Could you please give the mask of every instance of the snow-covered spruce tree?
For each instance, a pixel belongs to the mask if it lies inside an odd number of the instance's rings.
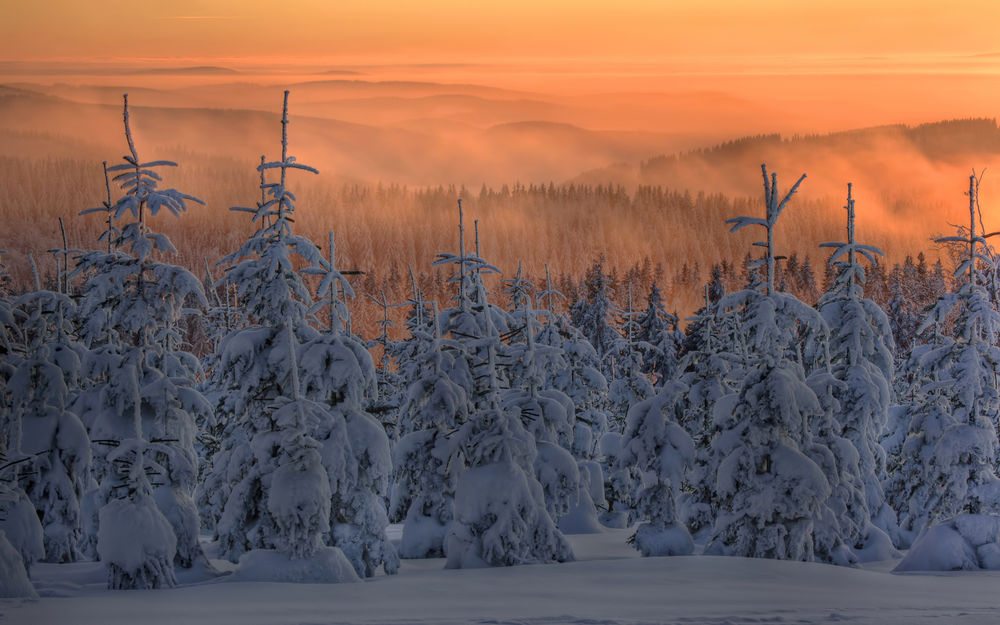
[[[589,494],[580,490],[580,476],[577,463],[572,454],[575,416],[573,401],[564,393],[556,389],[544,388],[544,371],[541,365],[548,357],[556,356],[556,348],[537,344],[535,337],[535,312],[529,295],[520,311],[522,319],[524,340],[512,343],[509,348],[511,388],[502,394],[503,407],[519,410],[524,427],[534,436],[538,456],[534,462],[535,476],[542,486],[547,510],[554,521],[558,522],[579,504],[579,498]],[[596,520],[596,512],[592,505],[588,515]]]
[[[335,263],[333,234],[331,232],[329,257],[325,268],[304,268],[305,273],[322,274],[317,301],[311,312],[328,306],[329,318],[327,330],[303,345],[300,361],[303,394],[327,404],[333,414],[342,418],[346,424],[355,472],[355,479],[346,496],[333,495],[332,545],[340,548],[351,562],[359,576],[371,577],[380,566],[393,575],[398,569],[398,555],[385,534],[388,521],[385,505],[392,468],[389,440],[381,423],[362,408],[366,398],[376,395],[376,373],[371,354],[360,339],[350,331],[351,319],[345,300],[354,297],[353,289]],[[322,426],[309,433],[319,440],[326,440],[332,433]]]
[[[726,289],[723,279],[723,269],[716,263],[711,269],[709,282],[704,286],[704,303],[687,320],[687,324],[684,330],[684,337],[678,357],[682,358],[690,352],[700,350],[704,343],[713,333],[706,332],[702,325],[709,323],[717,330],[718,322],[716,315],[717,304],[726,293]]]
[[[494,333],[507,338],[513,321],[506,311],[488,301],[483,275],[492,273],[501,274],[500,270],[484,261],[479,255],[478,220],[476,224],[476,253],[466,253],[464,238],[464,213],[459,199],[459,254],[440,253],[431,265],[456,265],[459,272],[448,280],[457,284],[457,293],[454,299],[455,305],[445,309],[439,313],[438,323],[442,334],[448,334],[463,347],[455,357],[450,375],[455,382],[462,385],[470,399],[478,405],[489,393],[488,385],[492,376],[499,376],[503,385],[509,387],[508,373],[498,365],[497,370],[487,371],[488,347],[481,339]]]
[[[113,462],[125,452],[135,471],[157,475],[151,496],[170,527],[173,545],[159,533],[150,534],[167,542],[144,551],[150,561],[129,560],[127,567],[109,568],[109,584],[116,588],[149,587],[172,584],[172,576],[159,565],[158,558],[168,552],[178,565],[189,566],[202,554],[198,538],[199,516],[191,498],[197,475],[197,455],[194,447],[196,415],[211,410],[195,387],[193,379],[200,371],[196,357],[184,351],[178,324],[189,301],[206,304],[200,281],[187,270],[155,259],[156,253],[175,253],[168,237],[152,232],[146,221],[164,209],[177,216],[186,209],[186,202],[198,199],[175,190],[158,189],[160,177],[155,168],[177,165],[168,161],[141,162],[132,137],[126,95],[123,119],[129,151],[122,164],[108,168],[125,193],[109,210],[116,221],[127,215],[134,220],[122,226],[110,252],[96,250],[82,255],[76,271],[86,276],[80,313],[100,324],[90,328],[91,334],[104,337],[92,343],[86,369],[92,385],[91,399],[82,403],[81,419],[88,425],[95,452],[95,469],[101,481],[101,519],[132,514],[149,516],[144,484],[123,479]],[[110,535],[102,528],[98,534],[97,551],[103,561],[101,537]],[[126,440],[131,441],[124,450],[119,450]]]
[[[890,275],[890,298],[886,304],[885,311],[894,339],[895,350],[894,354],[898,363],[904,360],[909,353],[917,334],[917,329],[920,324],[919,312],[913,300],[907,296],[900,281],[892,279],[896,272]]]
[[[843,410],[836,396],[842,393],[845,383],[837,379],[830,372],[818,371],[809,376],[807,383],[816,395],[822,411],[810,420],[812,439],[804,451],[821,469],[829,484],[830,493],[813,520],[814,552],[816,560],[850,567],[858,562],[859,556],[854,548],[865,548],[869,550],[867,559],[888,559],[896,554],[888,537],[871,526],[864,485],[861,475],[859,455],[855,445],[840,433],[842,428],[836,417]],[[875,539],[866,540],[869,532],[875,532]]]
[[[714,297],[711,285],[705,285],[705,303],[696,313],[688,327],[697,325],[699,336],[689,335],[689,344],[693,346],[684,356],[679,365],[679,379],[688,389],[684,396],[684,408],[681,412],[679,422],[691,437],[695,447],[695,457],[688,473],[684,493],[680,496],[681,514],[688,529],[697,537],[711,530],[718,505],[715,490],[715,475],[711,442],[717,432],[714,425],[714,409],[717,402],[733,391],[734,379],[731,372],[742,367],[736,356],[727,350],[718,332],[718,304],[725,290],[716,291]]]
[[[45,562],[72,562],[80,557],[79,547],[82,531],[81,502],[91,486],[90,465],[91,458],[90,443],[86,430],[77,415],[67,409],[79,390],[78,381],[81,368],[81,356],[87,350],[71,339],[69,321],[75,306],[68,296],[51,291],[34,291],[16,299],[14,314],[20,318],[20,332],[24,349],[23,357],[11,359],[14,369],[9,380],[10,418],[12,424],[16,421],[20,438],[10,450],[16,449],[26,461],[18,466],[19,483],[31,500],[44,526]]]
[[[222,557],[240,562],[247,579],[295,581],[351,581],[357,576],[338,547],[318,548],[317,539],[331,536],[330,524],[354,490],[359,477],[345,415],[329,408],[329,391],[342,392],[344,401],[358,402],[365,377],[353,349],[335,341],[309,355],[310,344],[323,339],[307,322],[312,301],[308,288],[293,264],[293,254],[317,271],[331,270],[317,247],[309,239],[292,233],[295,197],[287,187],[287,172],[295,169],[318,173],[288,154],[288,91],[284,93],[281,160],[261,163],[260,170],[279,170],[279,181],[262,185],[268,196],[254,208],[233,208],[251,214],[258,228],[238,250],[226,257],[228,280],[237,288],[247,323],[223,338],[211,381],[223,400],[218,409],[226,425],[222,448],[214,455],[212,468],[201,487],[201,498],[213,519]],[[292,486],[297,480],[311,485],[321,473],[327,483],[310,493]],[[270,550],[278,549],[282,566],[268,566]],[[324,497],[323,505],[317,503],[317,492]]]
[[[503,291],[508,297],[509,301],[510,313],[515,320],[523,323],[524,312],[531,301],[531,293],[535,288],[533,283],[529,280],[523,277],[523,263],[519,261],[518,270],[513,279],[502,280]]]
[[[544,373],[544,387],[560,390],[572,400],[576,417],[573,439],[573,453],[577,458],[590,459],[594,457],[597,444],[608,429],[609,417],[606,408],[607,382],[600,370],[600,362],[594,348],[578,329],[571,325],[565,316],[555,312],[552,302],[553,297],[566,298],[553,287],[546,267],[547,289],[539,294],[539,300],[547,301],[545,325],[540,329],[535,338],[537,344],[555,348],[537,363]]]
[[[817,312],[790,295],[776,292],[774,282],[774,229],[778,218],[803,180],[804,174],[783,198],[779,199],[776,175],[769,177],[763,165],[766,218],[738,217],[730,220],[733,232],[750,225],[764,226],[767,233],[763,263],[766,267],[765,293],[749,289],[726,296],[719,305],[724,309],[742,309],[747,342],[753,347],[750,365],[738,391],[721,399],[715,405],[715,422],[720,431],[711,443],[720,459],[714,469],[719,508],[713,532],[706,549],[706,554],[801,560],[813,559],[813,523],[831,492],[821,469],[805,452],[812,446],[811,420],[822,413],[816,394],[807,386],[802,362],[789,358],[789,353],[800,353],[797,333],[806,332],[816,342],[825,343],[826,326]]]
[[[608,367],[612,362],[605,357],[612,352],[615,343],[620,337],[611,320],[615,307],[612,301],[614,295],[609,277],[604,270],[605,257],[601,255],[586,272],[583,297],[572,311],[571,320],[574,326],[580,330],[594,348],[602,365],[602,371],[606,377],[611,377]]]
[[[694,449],[692,439],[677,422],[684,408],[683,398],[688,389],[679,382],[669,381],[652,397],[630,407],[621,451],[615,460],[622,469],[637,467],[641,473],[641,483],[636,502],[637,516],[642,522],[631,541],[644,556],[690,555],[693,551],[693,541],[684,524],[679,518],[676,501],[683,481],[686,467],[694,460]]]
[[[548,393],[559,392],[559,401],[571,400],[566,404],[567,414],[573,414],[572,446],[568,449],[576,459],[580,480],[578,500],[559,521],[559,528],[566,533],[588,533],[600,531],[601,527],[596,516],[596,508],[606,509],[604,470],[595,457],[596,443],[607,431],[608,415],[602,407],[606,399],[607,385],[603,376],[598,370],[596,353],[579,331],[569,325],[565,317],[555,312],[551,299],[564,296],[552,286],[549,270],[546,264],[546,289],[537,295],[538,304],[546,301],[545,322],[535,335],[534,342],[536,346],[532,362],[539,373],[542,387]]]
[[[438,317],[450,322],[451,338],[462,342],[477,378],[470,401],[473,407],[468,422],[454,435],[468,466],[459,478],[456,490],[453,519],[444,543],[447,568],[470,568],[572,560],[571,549],[547,511],[543,490],[535,476],[535,464],[538,454],[533,436],[522,425],[520,412],[516,407],[502,405],[498,367],[501,332],[495,323],[496,315],[486,300],[484,291],[480,286],[475,309],[461,293],[464,280],[459,280],[459,311],[445,311]],[[460,275],[464,274],[466,263],[471,261],[482,267],[489,267],[478,256],[467,259],[461,246],[459,255],[439,255],[439,262],[452,262],[460,265]]]
[[[634,340],[638,328],[633,319],[640,314],[632,310],[631,291],[629,286],[628,306],[623,315],[624,319],[623,336],[619,335],[612,349],[605,358],[611,362],[604,369],[611,370],[613,377],[609,384],[607,403],[611,417],[609,431],[600,442],[606,478],[605,495],[609,508],[603,519],[606,523],[616,526],[630,526],[636,518],[636,504],[641,481],[640,468],[634,464],[619,462],[618,457],[625,442],[622,436],[626,429],[626,418],[631,407],[654,395],[653,386],[643,371],[642,355]]]
[[[365,410],[377,417],[392,442],[399,438],[399,410],[405,391],[402,378],[394,365],[390,348],[392,344],[389,331],[395,325],[391,320],[389,314],[391,308],[400,304],[390,304],[383,290],[381,289],[378,299],[370,293],[366,295],[382,309],[382,316],[378,323],[380,334],[365,344],[369,349],[377,347],[380,353],[376,367],[376,392],[369,398]]]
[[[650,289],[646,311],[635,319],[637,329],[634,339],[642,353],[642,372],[652,377],[654,387],[659,388],[668,380],[673,379],[677,370],[681,347],[685,336],[678,329],[678,321],[677,316],[666,311],[662,295],[655,281]]]
[[[401,436],[394,452],[394,485],[390,513],[393,518],[405,519],[399,554],[405,558],[440,557],[444,555],[444,539],[454,515],[454,499],[458,477],[465,465],[452,436],[467,420],[469,404],[465,391],[448,376],[448,362],[453,356],[445,348],[449,341],[441,338],[436,322],[433,335],[428,338],[429,351],[422,355],[424,375],[410,385],[400,410]]]
[[[1000,337],[1000,316],[993,307],[979,275],[979,263],[989,261],[977,248],[977,244],[986,246],[985,237],[976,232],[978,179],[974,174],[970,176],[969,199],[970,226],[968,230],[956,236],[937,239],[943,243],[960,243],[967,247],[967,257],[955,272],[956,278],[967,278],[958,291],[940,298],[922,325],[921,330],[954,313],[953,335],[921,350],[920,364],[932,380],[918,390],[909,408],[909,432],[902,446],[899,474],[890,481],[898,503],[901,528],[915,535],[931,525],[961,513],[1000,514],[1000,481],[995,474],[998,458],[998,448],[996,424],[1000,406],[997,379],[1000,356],[997,342]]]
[[[403,392],[415,381],[423,375],[423,357],[430,349],[431,338],[434,334],[434,326],[437,316],[431,309],[431,305],[426,301],[411,268],[409,268],[412,295],[406,302],[410,307],[404,326],[410,331],[410,336],[403,340],[390,342],[386,348],[395,366],[399,389]]]
[[[147,470],[152,469],[143,459],[144,451],[150,447],[146,440],[136,437],[119,440],[107,457],[111,473],[101,485],[110,491],[109,501],[100,510],[100,520],[97,541],[97,550],[108,571],[108,588],[113,589],[154,589],[175,584],[174,567],[177,539],[171,524],[158,507],[153,497],[153,488],[147,476]],[[138,434],[140,419],[136,405],[132,417]],[[133,379],[133,384],[138,387],[138,380]]]
[[[631,406],[653,395],[653,387],[649,379],[644,373],[643,351],[637,343],[636,337],[640,329],[635,319],[642,314],[633,310],[632,301],[631,284],[628,285],[627,307],[622,313],[623,323],[621,332],[611,345],[611,349],[605,355],[605,370],[611,371],[612,378],[609,384],[608,401],[612,417],[612,427],[619,432],[624,432],[626,415]]]
[[[892,402],[892,383],[894,372],[894,345],[890,325],[885,313],[874,301],[863,297],[862,290],[866,273],[858,261],[860,255],[874,263],[876,255],[883,255],[877,248],[859,243],[855,240],[855,202],[852,196],[852,186],[848,183],[847,212],[847,242],[820,244],[835,249],[829,261],[837,267],[837,274],[828,291],[821,298],[818,308],[832,331],[830,341],[831,373],[844,384],[831,387],[839,409],[834,416],[841,429],[840,433],[857,448],[859,464],[858,470],[864,481],[866,508],[870,519],[864,519],[865,511],[859,511],[857,533],[850,531],[843,536],[851,547],[860,549],[872,541],[885,543],[885,536],[873,535],[868,522],[898,542],[898,524],[895,511],[887,504],[882,484],[886,476],[885,453],[880,441],[888,423],[889,409]]]
[[[18,552],[7,538],[4,530],[0,528],[0,598],[37,598],[37,594],[29,578],[28,573]]]

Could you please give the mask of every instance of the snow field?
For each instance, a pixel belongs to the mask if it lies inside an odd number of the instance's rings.
[[[1000,572],[947,573],[931,575],[890,574],[895,561],[873,563],[861,569],[810,563],[709,556],[642,558],[626,542],[630,530],[610,530],[597,534],[569,536],[577,562],[484,569],[444,570],[444,559],[404,560],[399,575],[374,577],[360,584],[288,584],[233,581],[231,577],[211,577],[202,569],[178,574],[179,587],[155,591],[114,592],[106,590],[100,563],[36,564],[35,581],[41,600],[0,600],[0,623],[51,625],[70,621],[79,625],[210,623],[217,625],[324,625],[504,623],[524,625],[587,624],[618,625],[702,623],[821,623],[846,622],[859,624],[996,623],[1000,618],[996,593]]]

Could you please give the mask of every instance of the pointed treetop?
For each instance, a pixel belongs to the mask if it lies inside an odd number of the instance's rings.
[[[775,291],[775,272],[774,229],[779,217],[790,200],[806,177],[803,173],[796,182],[779,202],[778,200],[777,179],[776,173],[772,173],[769,180],[765,163],[761,165],[764,187],[766,214],[765,219],[745,216],[740,216],[726,220],[727,224],[732,224],[730,232],[734,233],[747,226],[754,225],[764,227],[767,233],[766,241],[753,242],[755,246],[766,247],[766,256],[755,264],[766,264],[767,272],[766,295],[772,295]]]
[[[847,201],[844,207],[847,213],[847,242],[827,242],[820,244],[821,248],[835,248],[828,262],[839,270],[831,287],[831,293],[837,295],[845,295],[852,298],[859,298],[863,295],[861,286],[865,281],[865,273],[863,268],[857,263],[856,254],[860,254],[872,264],[877,264],[876,255],[884,256],[884,252],[877,247],[857,243],[855,236],[855,200],[852,193],[853,189],[852,183],[848,183]],[[846,256],[846,260],[837,260]]]

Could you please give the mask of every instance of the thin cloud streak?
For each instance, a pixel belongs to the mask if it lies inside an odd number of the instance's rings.
[[[178,16],[163,16],[156,18],[162,20],[237,20],[248,19],[248,16],[220,15],[182,15]]]

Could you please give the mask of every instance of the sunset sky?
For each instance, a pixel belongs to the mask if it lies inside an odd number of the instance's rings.
[[[990,0],[963,0],[947,3],[918,0],[804,2],[800,0],[724,1],[623,0],[619,2],[510,0],[484,3],[453,0],[337,2],[325,0],[287,0],[272,3],[249,0],[138,2],[131,0],[4,0],[0,15],[0,61],[80,61],[111,62],[136,59],[219,63],[496,62],[576,59],[640,63],[677,63],[706,62],[713,70],[793,67],[901,69],[921,71],[993,71],[1000,48],[996,36],[1000,5]]]

